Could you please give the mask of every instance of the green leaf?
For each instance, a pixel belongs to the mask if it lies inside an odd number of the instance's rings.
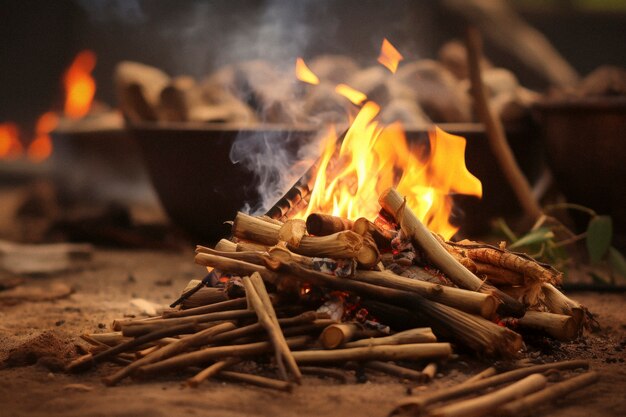
[[[600,261],[605,255],[609,249],[612,238],[612,219],[608,216],[595,216],[590,222],[587,229],[587,233],[586,244],[590,258],[593,263]]]
[[[509,246],[509,249],[513,249],[521,247],[539,243],[543,243],[555,237],[552,231],[546,227],[542,227],[525,235],[515,242]]]
[[[608,260],[610,265],[613,270],[624,278],[626,278],[626,260],[622,254],[614,247],[610,247],[608,251]]]

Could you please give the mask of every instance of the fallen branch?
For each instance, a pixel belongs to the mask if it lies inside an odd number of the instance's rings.
[[[449,357],[452,353],[450,344],[446,343],[426,343],[424,344],[412,344],[388,346],[376,346],[344,349],[324,350],[300,351],[293,352],[294,357],[298,363],[304,364],[309,363],[339,362],[356,361],[383,360],[410,360],[417,361],[425,359],[442,358]]]
[[[389,362],[375,361],[369,361],[364,364],[365,367],[371,369],[382,372],[405,379],[421,382],[425,376],[421,372],[413,369],[400,366]]]
[[[229,358],[227,359],[221,360],[214,363],[201,371],[186,381],[187,385],[194,388],[198,387],[202,382],[211,377],[217,374],[221,371],[241,361],[237,358]]]
[[[437,342],[437,339],[430,328],[416,328],[396,333],[396,334],[384,337],[374,337],[366,338],[346,343],[342,346],[345,348],[364,347],[368,346],[391,345],[405,344],[426,343],[433,343]]]

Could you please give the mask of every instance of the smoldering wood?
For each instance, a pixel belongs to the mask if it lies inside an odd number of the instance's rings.
[[[354,223],[351,221],[341,217],[320,213],[311,213],[306,220],[306,228],[309,233],[316,236],[323,236],[332,234],[346,230],[352,230]]]

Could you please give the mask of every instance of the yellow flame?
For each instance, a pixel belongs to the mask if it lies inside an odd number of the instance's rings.
[[[314,212],[328,213],[352,219],[364,217],[374,221],[379,211],[378,196],[385,189],[395,185],[399,192],[407,197],[407,204],[428,227],[448,239],[459,229],[449,223],[449,219],[452,208],[452,195],[458,193],[482,196],[481,182],[467,170],[464,160],[465,139],[445,132],[437,127],[429,135],[430,148],[411,149],[406,139],[402,125],[398,122],[383,127],[376,119],[381,107],[370,100],[364,104],[346,133],[343,142],[339,145],[335,129],[331,128],[326,135],[323,153],[320,159],[308,206],[294,217],[303,218]]]
[[[391,43],[385,38],[383,41],[380,54],[377,61],[387,68],[393,73],[395,73],[397,69],[399,62],[404,58]]]
[[[299,57],[296,60],[296,76],[298,80],[311,84],[316,85],[320,83],[319,79],[308,67],[305,63],[303,59]]]
[[[96,56],[91,50],[85,50],[78,54],[66,72],[63,79],[66,96],[64,109],[64,113],[67,117],[75,119],[83,117],[89,112],[96,89],[96,85],[91,73],[95,67],[96,61]]]
[[[52,154],[52,141],[49,133],[55,129],[59,120],[58,116],[53,112],[47,112],[40,116],[37,122],[35,131],[36,135],[34,140],[30,144],[27,150],[27,154],[29,159],[34,162],[41,162],[47,159]]]
[[[367,96],[363,93],[345,84],[338,84],[335,89],[337,93],[345,97],[349,100],[355,105],[359,105],[367,99]]]
[[[23,151],[22,145],[19,139],[19,131],[17,125],[14,123],[2,123],[0,126],[0,159],[15,159],[22,155]]]

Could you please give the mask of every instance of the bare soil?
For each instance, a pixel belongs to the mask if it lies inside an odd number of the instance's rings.
[[[100,378],[112,372],[117,365],[105,364],[87,373],[71,375],[61,372],[61,365],[76,354],[77,346],[84,343],[78,337],[81,333],[104,331],[114,318],[141,313],[129,301],[137,297],[161,304],[169,304],[190,279],[203,276],[203,268],[194,265],[192,252],[182,254],[151,251],[98,251],[89,269],[43,278],[28,278],[23,285],[32,286],[64,282],[75,290],[70,297],[54,301],[30,302],[0,307],[0,416],[143,416],[150,417],[184,415],[245,416],[386,416],[396,402],[407,395],[407,391],[430,390],[460,382],[490,365],[492,361],[465,354],[442,366],[436,379],[423,387],[374,372],[366,372],[366,382],[357,384],[354,371],[345,371],[351,382],[343,386],[335,380],[306,376],[303,385],[290,394],[233,383],[208,381],[197,389],[181,388],[182,375],[167,375],[152,381],[126,381],[116,387],[108,388],[101,384]],[[537,362],[577,358],[588,359],[601,376],[600,382],[533,414],[545,416],[626,416],[626,368],[625,364],[626,334],[626,294],[590,293],[569,294],[584,304],[596,315],[602,329],[571,343],[558,343],[539,337],[526,338],[528,345],[525,357]]]

